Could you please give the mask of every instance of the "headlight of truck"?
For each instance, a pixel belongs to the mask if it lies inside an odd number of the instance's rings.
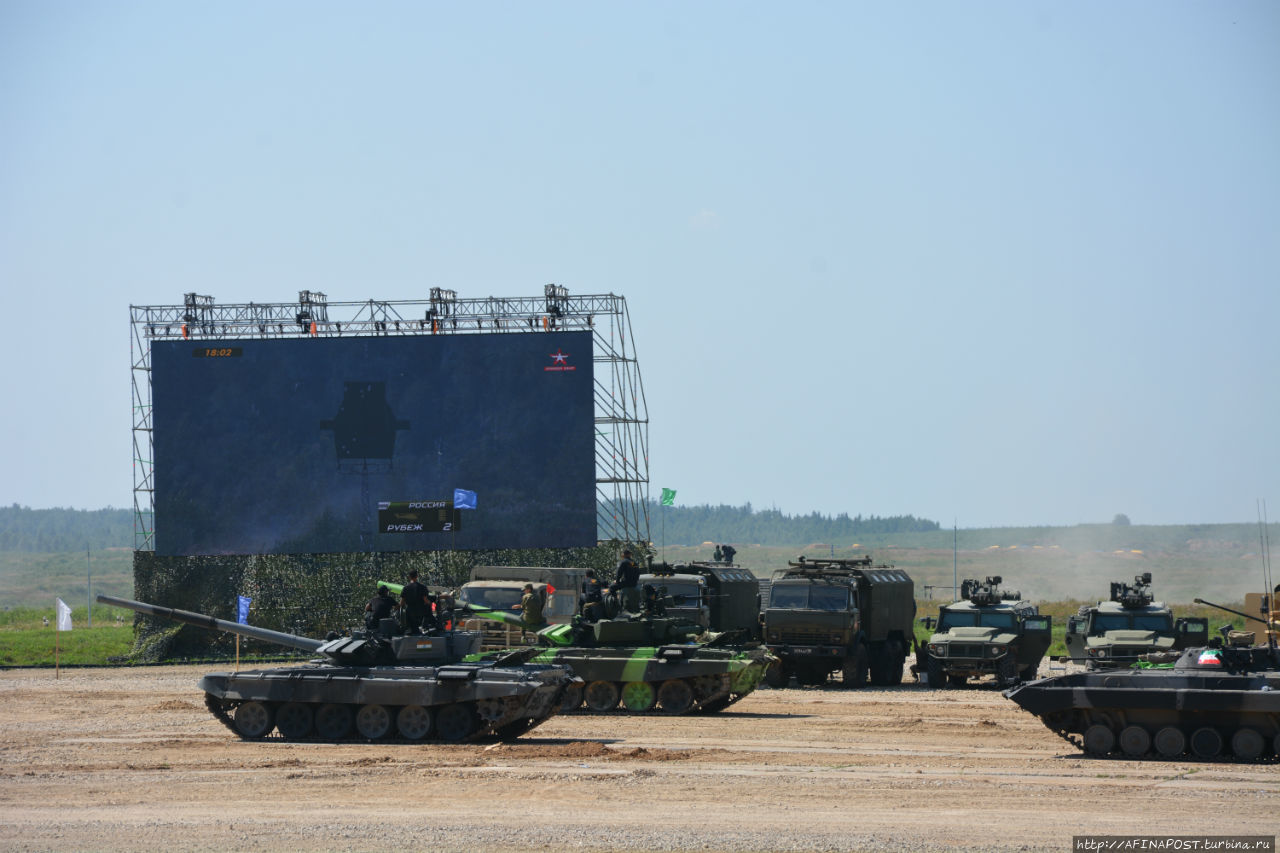
[[[1091,657],[1106,658],[1106,649],[1096,648],[1089,648],[1087,651],[1087,655]]]
[[[1001,645],[992,645],[988,647],[988,655],[992,657],[998,657],[1004,655],[1007,649],[1007,646]]]
[[[928,650],[930,654],[936,657],[944,657],[946,654],[947,644],[940,644],[930,643],[928,646]]]

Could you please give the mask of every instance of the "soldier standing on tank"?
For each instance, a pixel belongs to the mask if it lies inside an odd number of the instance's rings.
[[[521,601],[516,607],[520,612],[524,630],[535,630],[546,624],[542,614],[543,604],[541,597],[531,584],[526,584],[523,589],[523,595]]]
[[[365,605],[365,627],[371,630],[378,628],[381,619],[390,618],[396,604],[395,600],[391,597],[388,587],[380,584],[377,594]]]
[[[581,585],[580,608],[584,619],[591,622],[598,621],[603,605],[603,586],[597,578],[593,569],[586,569],[585,577]]]
[[[628,549],[623,549],[622,558],[617,567],[614,581],[610,587],[610,591],[620,593],[625,609],[631,612],[637,612],[640,606],[638,587],[640,571],[638,567],[632,560],[632,552]]]
[[[411,570],[408,575],[410,581],[402,588],[401,601],[402,610],[406,618],[406,630],[412,634],[417,633],[428,623],[428,627],[434,627],[434,618],[432,614],[432,603],[430,593],[426,586],[420,583],[418,579],[419,575],[416,570]]]

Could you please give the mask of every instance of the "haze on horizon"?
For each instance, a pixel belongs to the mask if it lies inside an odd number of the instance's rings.
[[[1108,522],[1122,512],[1136,524],[1254,522],[1257,498],[1279,500],[1280,318],[1280,7],[1273,3],[889,4],[796,3],[490,4],[283,2],[217,6],[117,0],[11,0],[0,7],[0,270],[10,322],[0,341],[7,418],[0,419],[0,505],[126,507],[133,504],[129,305],[175,304],[192,291],[224,303],[291,302],[305,288],[339,301],[423,299],[434,285],[467,297],[536,295],[551,281],[577,294],[618,293],[627,297],[650,416],[650,493],[674,487],[678,503],[771,506],[790,514],[913,515],[964,528]]]

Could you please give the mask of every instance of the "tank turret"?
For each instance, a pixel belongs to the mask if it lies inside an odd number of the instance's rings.
[[[480,647],[478,632],[450,631],[436,635],[394,636],[386,619],[377,631],[353,631],[351,636],[314,639],[138,601],[98,595],[99,602],[211,630],[222,631],[313,653],[320,658],[300,667],[208,673],[198,683],[214,716],[243,738],[258,739],[275,732],[285,739],[341,740],[356,737],[374,741],[398,734],[404,740],[466,741],[488,736],[508,738],[524,733],[556,713],[566,689],[576,682],[565,665],[527,663],[539,650],[523,649],[480,661],[463,660]]]

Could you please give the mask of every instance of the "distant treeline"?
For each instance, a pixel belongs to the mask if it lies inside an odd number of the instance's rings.
[[[805,515],[789,516],[776,509],[756,510],[749,503],[742,506],[683,506],[663,507],[652,501],[650,508],[651,536],[656,543],[664,536],[667,543],[696,544],[706,541],[743,544],[784,545],[839,541],[848,542],[861,536],[931,532],[940,530],[938,522],[907,516],[828,516],[815,512]],[[33,509],[15,504],[0,509],[0,551],[59,553],[111,547],[132,547],[134,514],[131,509],[76,510],[67,508]]]
[[[133,543],[133,529],[134,515],[131,509],[80,510],[67,508],[33,509],[15,504],[8,507],[0,507],[0,551],[12,551],[38,553],[61,553],[88,549],[99,550],[110,547],[131,547]]]
[[[650,534],[654,541],[694,545],[706,541],[741,544],[784,545],[841,542],[847,543],[861,536],[932,532],[941,529],[937,522],[908,515],[884,517],[840,514],[833,517],[814,512],[806,515],[787,516],[777,509],[755,510],[749,502],[739,507],[725,505],[679,506],[662,507],[655,502],[650,505]]]

